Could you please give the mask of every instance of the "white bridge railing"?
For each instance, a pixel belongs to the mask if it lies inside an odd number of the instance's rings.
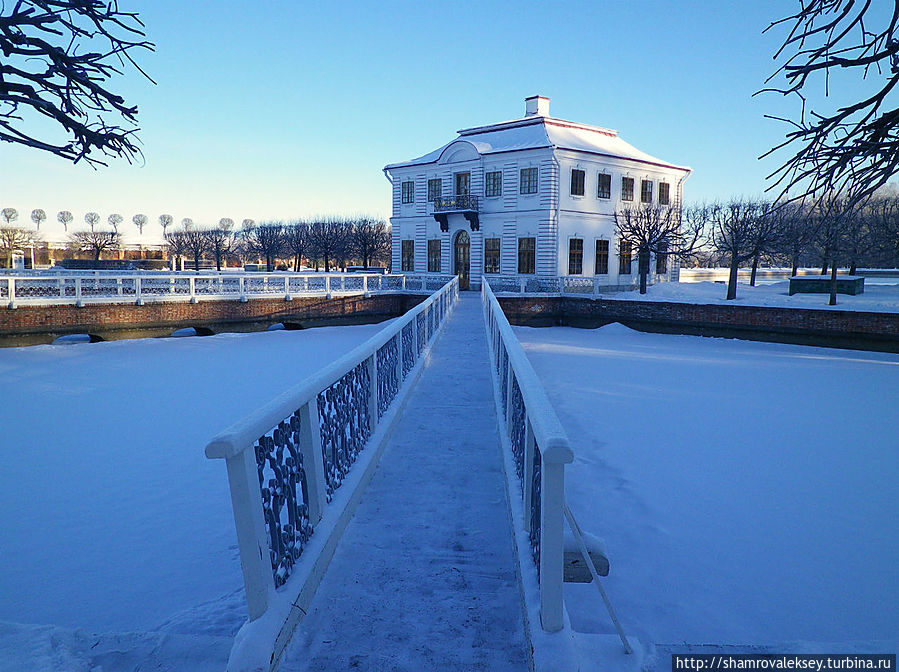
[[[289,582],[293,568],[338,489],[426,350],[438,333],[458,296],[458,280],[454,277],[436,293],[392,323],[363,344],[235,424],[211,440],[205,450],[207,458],[220,458],[226,461],[250,622],[264,616],[278,588]]]
[[[79,307],[93,303],[129,303],[140,305],[150,302],[184,301],[194,303],[204,300],[233,300],[246,301],[256,298],[283,298],[286,302],[300,296],[332,296],[399,291],[434,291],[445,285],[453,276],[397,275],[351,273],[260,273],[230,272],[207,274],[166,273],[150,271],[138,273],[126,272],[63,273],[55,272],[33,275],[7,275],[0,277],[0,302],[9,308],[32,305],[72,305]]]
[[[482,282],[481,291],[491,358],[503,414],[500,424],[511,444],[516,475],[520,481],[524,515],[539,584],[540,616],[543,629],[553,633],[564,627],[563,607],[564,511],[565,506],[564,483],[565,464],[572,462],[574,452],[543,387],[514,334],[488,282]]]

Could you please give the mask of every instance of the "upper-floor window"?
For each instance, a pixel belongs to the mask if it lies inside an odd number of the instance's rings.
[[[442,193],[442,179],[438,178],[433,179],[428,179],[428,202],[432,202],[436,199],[441,197]]]
[[[622,177],[621,190],[621,199],[624,201],[633,201],[634,197],[634,178]]]
[[[484,242],[485,246],[484,255],[484,273],[493,273],[495,274],[500,272],[500,256],[501,242],[500,238],[487,238]]]
[[[610,199],[611,195],[611,174],[601,173],[598,176],[597,197],[601,199]]]
[[[401,186],[402,196],[402,204],[414,203],[414,182],[410,180],[402,182]]]
[[[464,173],[455,173],[455,195],[470,195],[470,175],[469,171]]]
[[[619,275],[629,275],[632,271],[632,263],[631,242],[626,240],[619,240]]]
[[[518,239],[518,273],[523,274],[535,274],[535,237],[524,237]]]
[[[641,203],[652,203],[653,182],[649,180],[641,180]]]
[[[597,239],[596,244],[595,275],[603,275],[608,274],[609,250],[609,240]]]
[[[570,194],[577,196],[585,196],[585,170],[571,169]]]
[[[439,273],[441,270],[441,241],[438,239],[428,240],[428,272],[433,273]]]
[[[485,197],[497,197],[502,195],[502,171],[492,171],[485,174]]]
[[[520,194],[536,194],[538,190],[538,167],[531,167],[529,168],[522,168],[520,171]]]
[[[402,271],[414,271],[414,240],[402,240],[401,249],[401,257]]]
[[[659,205],[670,205],[670,187],[669,183],[665,182],[659,182]]]
[[[571,238],[569,241],[569,252],[568,275],[581,275],[583,272],[583,239],[577,238]]]

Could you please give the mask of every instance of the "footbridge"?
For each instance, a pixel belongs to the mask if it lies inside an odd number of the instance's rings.
[[[570,517],[564,498],[565,468],[574,455],[556,415],[487,283],[478,294],[460,291],[454,278],[425,301],[387,325],[375,337],[213,438],[206,447],[206,456],[226,462],[249,616],[235,639],[228,665],[229,671],[355,669],[384,670],[560,670],[596,669],[583,664],[584,649],[597,648],[570,630],[561,589],[565,580],[598,581],[608,565]],[[632,668],[629,643],[619,630],[614,669]]]

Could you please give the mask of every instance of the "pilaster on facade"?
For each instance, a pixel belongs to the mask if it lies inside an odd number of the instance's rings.
[[[427,229],[428,223],[426,219],[422,218],[415,220],[414,252],[415,258],[414,264],[416,271],[421,272],[427,270]]]
[[[510,275],[517,274],[518,270],[517,258],[518,256],[518,230],[516,218],[504,220],[502,231],[501,250],[501,274],[506,275]]]

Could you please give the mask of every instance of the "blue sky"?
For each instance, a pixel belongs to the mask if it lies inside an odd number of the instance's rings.
[[[209,224],[222,217],[263,219],[360,212],[389,216],[389,186],[381,171],[385,164],[421,155],[452,139],[460,128],[523,116],[524,97],[536,94],[551,97],[551,116],[618,129],[623,139],[656,156],[695,169],[686,187],[687,200],[761,194],[773,162],[756,158],[783,137],[786,127],[762,116],[797,109],[773,95],[751,98],[774,68],[772,57],[779,40],[760,34],[769,22],[796,6],[788,1],[673,3],[669,0],[518,3],[367,2],[343,3],[154,0],[142,3],[124,0],[119,5],[139,11],[158,50],[138,59],[158,84],[149,84],[132,70],[115,84],[139,110],[144,163],[130,166],[121,160],[97,171],[31,150],[0,144],[0,207],[14,206],[25,214],[35,207],[73,210],[77,222],[85,211],[149,214],[153,224],[161,211]]]

